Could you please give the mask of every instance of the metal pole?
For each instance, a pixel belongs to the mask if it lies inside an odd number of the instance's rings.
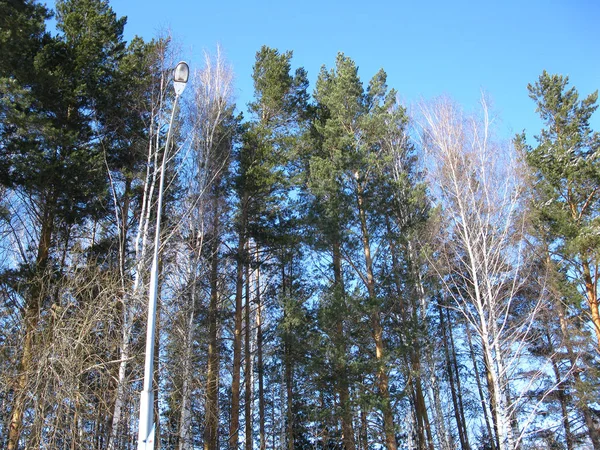
[[[176,94],[168,130],[164,154],[160,171],[160,177],[154,246],[154,250],[150,278],[145,358],[143,390],[140,395],[140,410],[138,444],[138,450],[154,450],[154,431],[153,408],[154,401],[153,382],[154,345],[155,337],[158,282],[158,256],[160,244],[160,231],[162,211],[162,205],[165,170],[172,130],[172,126],[179,95]]]

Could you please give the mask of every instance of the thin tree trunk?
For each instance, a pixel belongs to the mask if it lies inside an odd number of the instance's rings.
[[[245,426],[245,450],[252,450],[252,401],[252,367],[251,342],[251,328],[250,324],[251,308],[250,297],[251,299],[250,266],[249,261],[245,264],[246,281],[245,304],[245,322],[244,326],[245,332],[245,344],[244,348],[245,366],[244,372],[245,386],[244,406]]]
[[[498,425],[502,431],[501,434],[500,450],[511,450],[515,448],[515,438],[513,434],[514,428],[514,423],[510,409],[510,388],[506,376],[506,372],[504,366],[504,360],[498,339],[493,339],[493,346],[488,350],[491,358],[491,348],[493,348],[495,355],[495,370],[493,373],[493,381],[495,382],[496,402],[498,417]],[[493,330],[491,335],[498,336],[497,332]],[[496,327],[496,322],[491,322],[491,327]]]
[[[259,253],[258,246],[256,246],[256,261],[257,265],[256,274],[256,306],[257,314],[256,318],[257,336],[257,363],[259,400],[259,428],[260,450],[266,450],[265,417],[264,383],[263,349],[262,318],[261,290],[260,279],[260,274]]]
[[[497,445],[500,450],[512,450],[514,446],[512,431],[510,424],[510,418],[508,412],[508,404],[504,395],[504,389],[502,381],[500,377],[504,369],[501,362],[501,356],[496,345],[490,346],[488,342],[489,338],[488,330],[484,328],[481,334],[482,347],[486,369],[491,401],[495,428],[498,440]],[[492,361],[495,361],[495,366],[492,365]],[[495,353],[496,359],[492,358]]]
[[[368,450],[369,446],[368,437],[368,429],[367,412],[364,404],[360,409],[360,442],[361,442],[360,446],[362,450]]]
[[[410,367],[411,373],[410,381],[412,389],[411,393],[417,432],[418,447],[424,449],[427,447],[432,448],[433,444],[432,434],[422,386],[420,356],[421,344],[418,338],[414,338],[414,334],[410,334],[413,329],[417,326],[419,321],[417,313],[419,305],[413,305],[412,325],[408,319],[408,314],[407,309],[400,299],[399,301],[400,313],[400,319],[402,326],[407,332],[411,342],[405,358],[407,368]],[[389,241],[391,252],[394,277],[398,298],[401,299],[402,292],[404,290],[399,276],[400,270],[398,258],[398,248],[392,236],[393,235],[390,221],[386,217],[386,228],[389,236],[391,237]],[[413,256],[409,249],[411,259],[410,264],[418,283],[417,290],[422,297],[423,294],[419,273],[414,270]]]
[[[284,373],[286,389],[286,424],[287,446],[288,450],[293,450],[295,441],[294,430],[293,398],[293,364],[291,360],[291,350],[289,340],[285,344],[285,375]]]
[[[454,380],[453,368],[451,362],[450,353],[448,348],[450,344],[447,334],[444,318],[441,305],[438,305],[441,326],[445,344],[444,347],[444,353],[446,361],[446,369],[450,388],[455,420],[457,425],[457,428],[462,449],[466,449],[467,445],[465,441],[465,434],[463,424],[460,413],[458,403],[458,396],[456,386]]]
[[[596,285],[592,277],[589,263],[586,259],[582,258],[583,277],[585,286],[587,302],[590,308],[591,316],[597,339],[597,344],[600,351],[600,318],[599,305],[597,296]]]
[[[426,391],[430,399],[430,404],[434,405],[434,418],[440,449],[445,450],[450,450],[455,448],[454,440],[452,435],[448,433],[445,418],[443,413],[438,380],[433,372],[430,381],[430,388]],[[432,361],[431,355],[428,355],[428,359],[430,367],[435,367]]]
[[[120,433],[120,427],[122,410],[125,400],[125,396],[127,361],[129,358],[130,336],[131,327],[129,298],[126,281],[127,245],[129,230],[129,214],[132,180],[131,176],[126,176],[120,222],[121,226],[120,233],[120,240],[119,257],[121,285],[121,300],[118,305],[118,316],[122,319],[121,340],[119,347],[119,356],[120,361],[115,379],[115,394],[114,401],[111,411],[111,417],[110,422],[111,426],[108,446],[109,450],[113,450],[119,447],[118,440]],[[115,208],[118,207],[115,200]]]
[[[284,336],[284,376],[286,392],[286,438],[288,450],[293,450],[295,441],[294,432],[293,396],[293,371],[292,348],[290,331],[286,329]],[[285,268],[285,257],[282,252],[281,264],[282,296],[285,305],[288,303],[290,294],[286,290],[289,283],[291,286],[291,280],[287,280]],[[286,320],[288,312],[286,306],[284,309],[284,321]]]
[[[499,433],[498,415],[497,408],[497,400],[493,378],[492,372],[490,366],[490,359],[488,353],[484,350],[482,351],[484,358],[484,365],[485,369],[487,386],[490,409],[491,416],[493,425],[495,444],[498,449],[502,450],[502,446],[500,444],[501,437]]]
[[[321,422],[322,428],[321,433],[322,439],[322,443],[321,448],[325,449],[329,449],[329,421],[330,423],[329,417],[325,417],[325,423]],[[319,405],[321,411],[327,411],[328,407],[324,398],[323,391],[322,389],[319,389]]]
[[[496,428],[495,423],[492,424],[489,417],[486,406],[488,402],[485,398],[483,388],[481,382],[481,378],[476,356],[472,342],[471,332],[470,331],[468,323],[465,327],[471,357],[474,369],[474,373],[475,377],[485,422],[488,434],[490,440],[491,450],[497,450],[497,435],[495,432]],[[493,415],[493,411],[491,411],[492,417]]]
[[[281,377],[278,381],[279,393],[279,407],[280,417],[283,419],[286,409],[286,404],[287,402],[285,394],[286,390],[285,381],[283,372],[281,372]],[[279,448],[284,450],[286,447],[286,435],[287,431],[286,420],[279,420],[279,437],[280,435]]]
[[[354,450],[356,449],[352,415],[352,411],[350,405],[350,395],[348,382],[346,368],[344,363],[336,363],[335,371],[337,379],[337,387],[341,412],[342,438],[346,450]],[[333,246],[334,291],[338,301],[345,302],[345,292],[342,272],[340,244],[336,241]],[[334,339],[336,347],[336,351],[345,359],[346,351],[346,344],[343,323],[343,314],[338,314],[336,328],[337,335]]]
[[[415,412],[417,416],[418,424],[421,429],[420,432],[420,436],[422,436],[422,449],[429,448],[429,450],[434,450],[432,434],[422,387],[421,378],[421,367],[417,352],[413,350],[410,353],[412,370],[414,378],[413,380],[415,400]]]
[[[33,421],[32,427],[26,443],[26,448],[31,448],[33,449],[40,448],[43,441],[44,427],[46,420],[45,409],[46,411],[46,401],[45,397],[47,394],[48,385],[44,387],[45,392],[38,396],[38,400],[37,405],[34,406],[35,415]],[[56,417],[53,428],[54,428],[55,433],[62,425],[58,422],[60,418]],[[59,413],[54,413],[58,416]]]
[[[448,329],[450,341],[450,351],[452,364],[454,369],[453,372],[455,377],[457,393],[457,397],[460,416],[463,429],[464,440],[466,447],[464,447],[465,450],[471,448],[468,440],[467,425],[464,409],[464,404],[462,394],[463,390],[461,385],[461,381],[456,351],[456,347],[454,341],[454,334],[450,316],[449,310],[446,310],[446,316],[448,323]]]
[[[241,215],[237,255],[236,284],[234,323],[233,352],[232,396],[229,439],[229,446],[230,450],[234,450],[238,449],[239,433],[240,391],[241,355],[242,333],[242,324],[243,308],[242,303],[244,284],[244,268],[247,261],[245,250],[247,241],[246,231],[248,214],[248,194],[244,193],[241,203]]]
[[[190,265],[192,273],[188,283],[191,283],[191,290],[189,302],[189,314],[186,325],[187,329],[185,340],[185,349],[183,361],[180,414],[178,436],[178,446],[180,450],[190,449],[192,445],[191,426],[191,390],[190,385],[192,377],[192,363],[196,312],[198,299],[197,288],[199,282],[197,272],[204,244],[204,230],[194,230],[194,238]],[[218,205],[218,200],[215,196],[212,203],[214,213],[212,226],[214,230],[213,242],[210,250],[216,252],[218,248],[218,226],[219,222]],[[209,323],[209,360],[211,349],[211,318],[211,298],[209,305],[208,319]],[[212,264],[209,273],[209,281],[212,297],[212,285],[213,269]],[[207,372],[207,391],[211,381]],[[206,410],[208,411],[209,396],[207,392],[207,401]],[[215,256],[211,253],[211,259],[216,260]]]
[[[557,388],[557,395],[560,405],[561,405],[562,421],[565,434],[565,442],[568,450],[573,450],[574,446],[574,437],[571,430],[568,412],[568,395],[564,387],[564,381],[560,372],[560,369],[556,361],[554,354],[555,351],[552,339],[548,332],[546,330],[546,338],[549,348],[549,350],[552,356],[550,358]]]
[[[569,332],[563,304],[559,301],[557,303],[562,334],[563,334],[563,340],[571,366],[571,372],[576,386],[583,385],[580,374],[580,370],[577,366],[577,358],[571,344],[571,338]],[[588,434],[593,446],[594,450],[600,450],[600,433],[594,421],[594,414],[589,407],[586,402],[578,402],[579,404],[578,408],[582,415],[588,429]]]
[[[418,404],[416,388],[411,371],[412,371],[412,368],[409,356],[406,355],[404,363],[409,373],[409,384],[410,390],[406,389],[410,395],[409,397],[411,406],[410,413],[411,426],[414,427],[414,433],[410,433],[413,440],[416,436],[416,443],[409,448],[413,447],[418,450],[426,450],[426,445],[425,428],[423,424],[422,416],[420,414],[420,405]]]
[[[181,398],[178,437],[178,446],[180,450],[184,450],[190,448],[191,442],[190,430],[191,414],[191,407],[190,403],[191,391],[190,386],[194,329],[194,323],[196,308],[196,286],[197,282],[195,273],[197,256],[194,256],[192,265],[193,265],[194,274],[191,279],[192,287],[190,295],[191,304],[187,321],[187,331],[185,339],[185,347],[182,374]]]
[[[454,345],[451,329],[451,324],[448,317],[448,323],[447,327],[442,305],[438,303],[438,309],[444,342],[444,351],[446,362],[446,368],[451,391],[455,420],[456,420],[460,443],[463,450],[467,450],[469,447],[465,421],[464,420],[464,412],[459,404],[459,399],[461,396],[460,389],[455,381],[455,375],[458,383],[459,377],[454,352],[451,353],[449,347]]]
[[[204,446],[204,450],[218,450],[218,386],[219,364],[220,355],[218,341],[218,268],[219,258],[218,251],[220,243],[217,230],[220,228],[219,223],[219,215],[215,214],[213,225],[214,233],[210,256],[211,260],[210,269],[210,296],[208,314],[208,352],[207,375],[207,394],[205,415]]]

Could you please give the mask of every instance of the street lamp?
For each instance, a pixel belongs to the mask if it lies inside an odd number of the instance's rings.
[[[160,172],[160,179],[158,195],[158,204],[156,216],[156,223],[153,258],[150,277],[146,342],[143,389],[140,395],[140,410],[138,444],[138,450],[153,450],[155,429],[153,414],[154,393],[152,388],[153,379],[154,346],[155,336],[158,281],[158,257],[160,242],[160,230],[162,211],[162,204],[166,161],[167,161],[173,121],[178,100],[185,88],[189,77],[189,65],[184,61],[178,63],[173,73],[175,95]]]

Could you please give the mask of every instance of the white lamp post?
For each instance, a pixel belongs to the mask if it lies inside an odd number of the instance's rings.
[[[160,179],[158,195],[158,206],[156,216],[156,223],[153,258],[150,277],[147,326],[143,390],[140,396],[140,410],[138,444],[138,450],[153,450],[155,429],[153,415],[154,392],[152,388],[153,382],[154,345],[155,337],[157,296],[158,284],[158,256],[160,244],[160,230],[162,211],[162,204],[166,162],[167,160],[173,122],[178,99],[184,90],[189,77],[189,65],[184,61],[178,63],[174,71],[174,80],[175,98],[169,125],[160,173]]]

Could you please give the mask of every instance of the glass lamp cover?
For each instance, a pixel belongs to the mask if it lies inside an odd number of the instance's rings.
[[[174,80],[178,82],[182,82],[185,83],[188,81],[189,75],[189,68],[188,64],[182,61],[176,66],[174,74]]]

